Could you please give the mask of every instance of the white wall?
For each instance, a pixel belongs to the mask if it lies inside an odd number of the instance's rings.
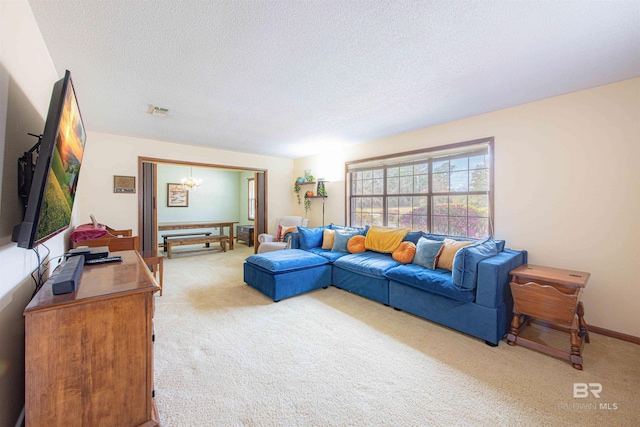
[[[28,4],[25,0],[12,1],[0,1],[0,176],[2,192],[0,207],[2,225],[0,239],[0,427],[15,425],[24,403],[24,320],[22,312],[30,299],[34,286],[29,274],[36,268],[36,258],[34,252],[18,248],[10,240],[10,227],[23,216],[17,194],[16,171],[17,153],[29,149],[36,141],[26,133],[42,133],[53,84],[59,79]],[[60,234],[46,243],[53,257],[63,253],[67,234]],[[44,255],[47,251],[42,247],[40,252]]]
[[[159,164],[158,169],[158,222],[195,221],[241,221],[240,211],[241,201],[240,172],[227,170],[177,165]],[[202,186],[197,189],[188,191],[188,207],[167,207],[167,183],[179,184],[182,178],[188,178],[192,169],[193,177],[202,180]],[[158,239],[162,241],[160,237],[166,231],[160,231]],[[209,230],[217,233],[217,230]]]
[[[290,213],[293,209],[293,202],[287,193],[279,190],[288,187],[293,180],[293,160],[273,157],[180,145],[166,142],[93,132],[88,132],[81,174],[78,185],[78,192],[82,191],[82,197],[78,197],[74,209],[83,222],[93,213],[100,222],[117,229],[132,229],[135,235],[138,231],[138,188],[136,194],[113,193],[113,175],[136,176],[136,185],[139,185],[138,168],[138,156],[142,157],[236,167],[257,170],[267,170],[268,188],[268,205],[270,230],[276,218]],[[159,194],[166,192],[166,188],[158,187]]]
[[[506,239],[508,247],[528,249],[530,263],[591,272],[591,277],[583,295],[587,323],[640,337],[640,312],[637,307],[640,296],[640,148],[640,78],[621,82],[548,99],[354,146],[296,160],[294,173],[299,176],[308,168],[317,176],[324,175],[328,179],[327,222],[344,223],[345,217],[344,161],[352,160],[494,136],[495,142],[495,228],[497,238]],[[311,224],[320,225],[319,207],[312,205]],[[298,214],[303,214],[302,207],[296,207]]]
[[[171,165],[158,165],[158,222],[173,221],[200,221],[217,219],[238,221],[239,215],[239,172],[205,168],[193,168],[193,176],[203,181],[202,187],[188,191],[188,207],[167,207],[167,183],[180,183],[181,179],[189,176],[190,168],[185,166]]]

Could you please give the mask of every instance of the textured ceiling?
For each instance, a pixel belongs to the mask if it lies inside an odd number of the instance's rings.
[[[59,75],[71,70],[87,130],[224,149],[295,158],[347,144],[359,143],[595,86],[640,76],[640,1],[498,1],[334,0],[124,1],[55,1],[29,0]],[[171,109],[167,118],[148,115],[149,104]]]

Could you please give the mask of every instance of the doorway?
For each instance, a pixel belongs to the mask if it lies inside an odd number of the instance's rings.
[[[253,179],[254,185],[254,192],[252,200],[252,212],[254,216],[254,251],[257,251],[257,235],[266,232],[268,222],[267,213],[267,171],[262,169],[213,164],[178,161],[174,160],[143,157],[139,157],[139,222],[138,226],[140,239],[140,250],[158,250],[158,220],[159,200],[163,200],[164,207],[164,188],[159,188],[158,166],[181,166],[186,171],[196,168],[204,168],[208,170],[214,170],[241,173],[244,177]],[[227,220],[230,218],[205,218],[209,220]],[[241,211],[239,220],[245,216]],[[163,191],[162,197],[158,194]]]

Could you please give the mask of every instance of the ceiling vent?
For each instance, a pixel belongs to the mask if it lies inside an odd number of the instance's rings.
[[[157,116],[165,117],[169,114],[169,109],[150,105],[149,112],[149,114]]]

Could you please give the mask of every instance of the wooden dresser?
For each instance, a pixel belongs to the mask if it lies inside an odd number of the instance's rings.
[[[26,375],[25,416],[26,426],[158,426],[158,418],[153,395],[153,329],[154,293],[160,289],[136,250],[112,253],[123,257],[123,263],[112,263],[85,267],[75,293],[53,296],[50,281],[45,284],[25,309],[26,356],[25,365]]]

